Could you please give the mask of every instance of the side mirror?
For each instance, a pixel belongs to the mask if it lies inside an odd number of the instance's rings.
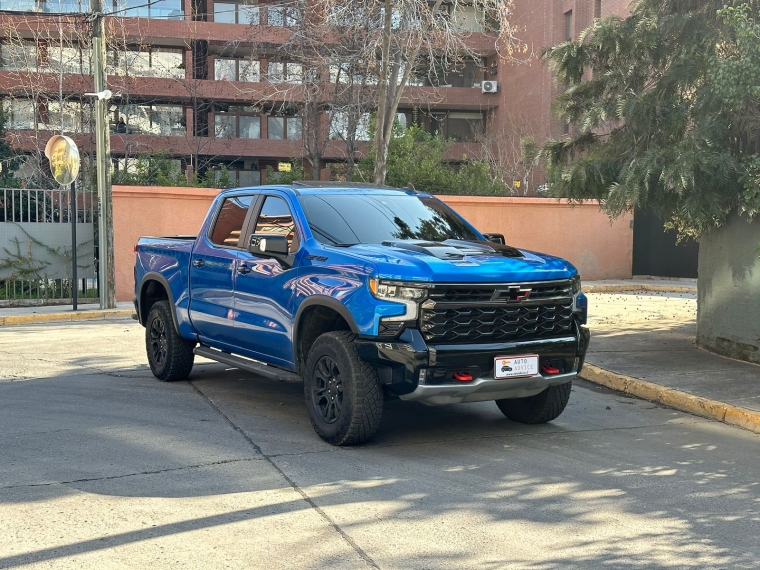
[[[483,235],[487,241],[500,244],[505,245],[505,238],[503,234],[493,233],[484,233]]]
[[[280,259],[287,257],[289,253],[288,241],[286,236],[277,234],[253,234],[250,239],[248,250],[251,254],[258,256],[275,258]]]

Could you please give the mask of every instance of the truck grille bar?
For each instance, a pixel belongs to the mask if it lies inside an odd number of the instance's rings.
[[[475,342],[501,342],[547,338],[572,334],[573,315],[572,298],[572,284],[570,280],[547,282],[482,285],[448,285],[436,286],[429,291],[428,299],[422,305],[419,327],[425,339],[432,342],[462,343]]]

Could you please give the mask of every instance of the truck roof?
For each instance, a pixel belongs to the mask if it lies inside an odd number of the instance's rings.
[[[263,191],[269,189],[274,189],[290,191],[297,195],[308,195],[324,193],[353,193],[360,194],[375,193],[388,195],[399,194],[417,196],[428,196],[427,193],[418,191],[410,188],[400,188],[389,186],[360,182],[309,181],[297,181],[289,185],[274,184],[252,187],[258,191]],[[248,188],[234,188],[225,190],[225,193],[230,192],[236,192]]]

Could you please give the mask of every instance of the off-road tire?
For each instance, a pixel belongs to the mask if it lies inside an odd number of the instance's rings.
[[[572,381],[555,386],[551,386],[539,394],[524,398],[496,400],[496,404],[505,416],[513,421],[526,424],[540,424],[554,420],[563,412],[568,402],[571,391]]]
[[[180,337],[175,328],[169,303],[166,299],[153,303],[146,322],[145,337],[147,356],[151,371],[156,378],[166,382],[183,380],[187,379],[193,367],[195,342],[189,341]]]
[[[314,430],[324,440],[332,445],[343,446],[360,444],[370,439],[379,427],[382,415],[383,395],[375,368],[361,361],[354,345],[355,334],[345,331],[333,331],[319,336],[308,353],[304,377],[304,391],[307,410]]]

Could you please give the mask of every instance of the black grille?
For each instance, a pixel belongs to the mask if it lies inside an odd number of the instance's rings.
[[[429,299],[437,302],[469,303],[476,302],[488,302],[492,300],[496,290],[506,291],[510,288],[527,288],[531,290],[528,300],[533,301],[552,299],[571,298],[572,294],[572,282],[567,280],[544,283],[521,283],[483,286],[449,285],[437,286],[429,291]]]
[[[423,304],[420,319],[420,328],[426,340],[434,342],[460,343],[471,342],[504,342],[548,338],[572,334],[573,319],[571,282],[567,281],[545,283],[533,283],[484,286],[439,286],[429,291],[429,299]],[[525,289],[530,289],[529,296],[523,297]],[[511,286],[514,293],[508,293]]]

